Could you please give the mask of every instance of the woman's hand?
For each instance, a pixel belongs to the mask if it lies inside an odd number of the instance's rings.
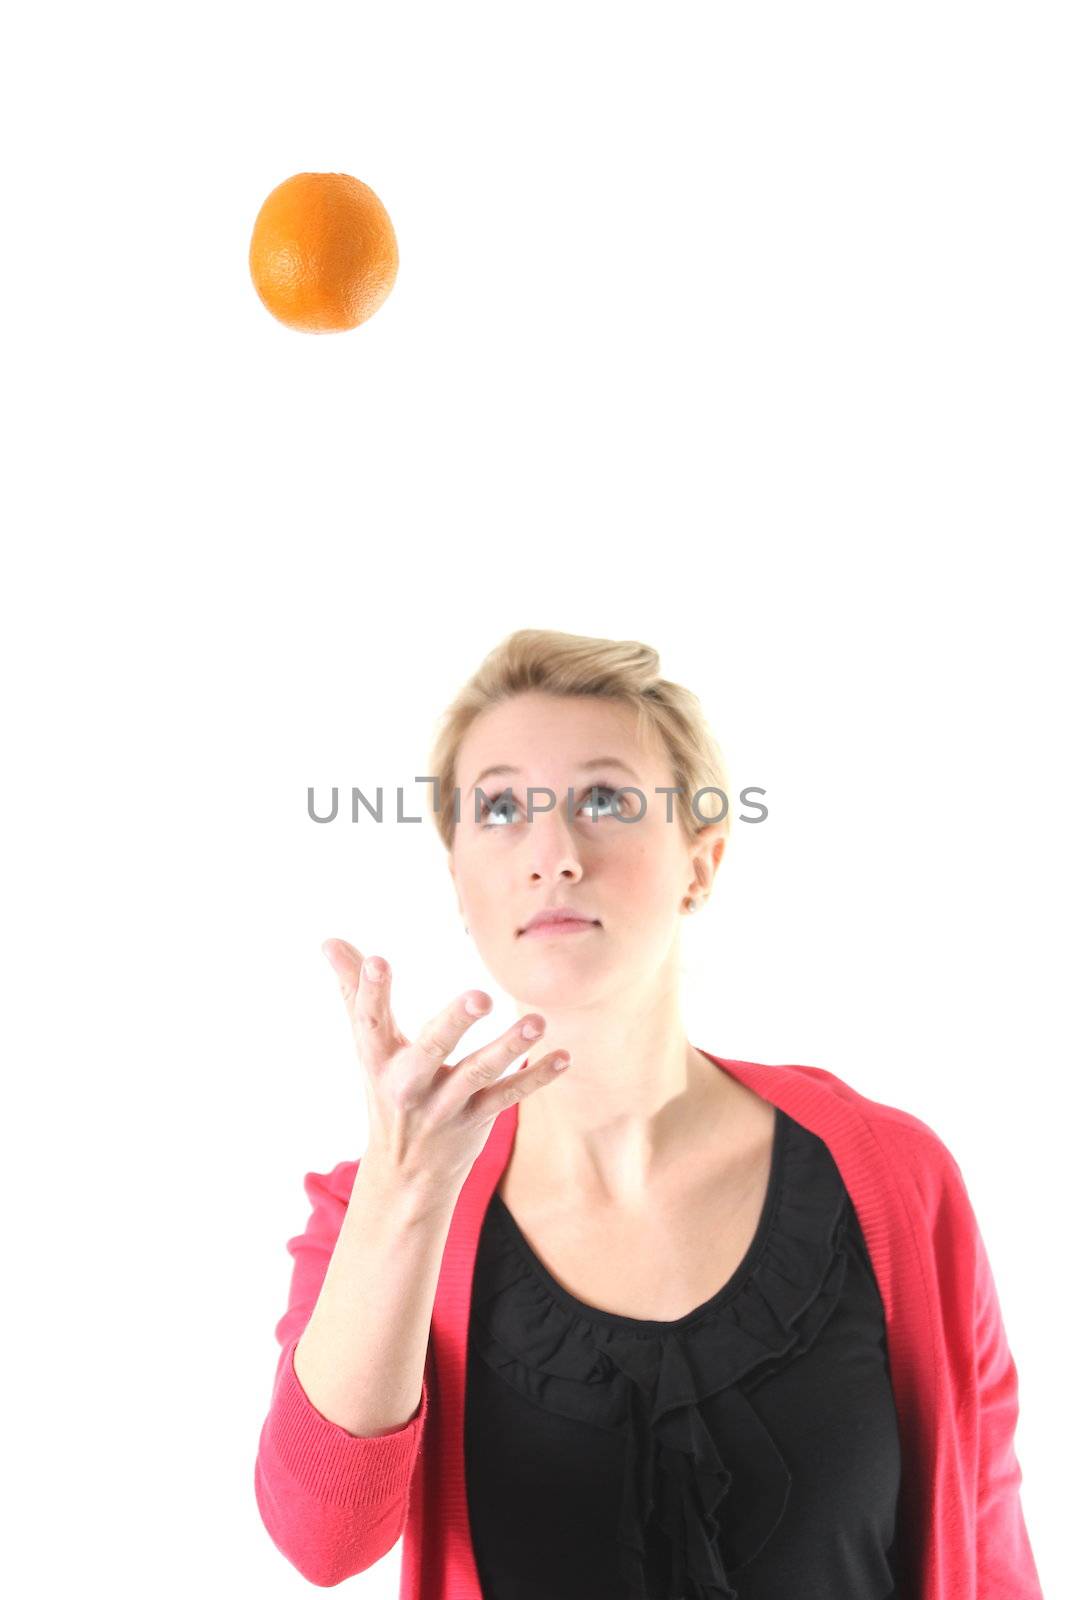
[[[390,967],[380,958],[367,958],[345,941],[330,938],[321,946],[338,976],[365,1078],[369,1119],[368,1158],[424,1194],[455,1199],[487,1140],[498,1113],[557,1078],[570,1059],[567,1051],[556,1051],[499,1083],[500,1074],[544,1032],[544,1018],[534,1013],[520,1018],[506,1033],[450,1066],[445,1061],[474,1021],[491,1010],[492,998],[479,989],[464,992],[424,1026],[413,1043],[399,1030],[390,1007]]]

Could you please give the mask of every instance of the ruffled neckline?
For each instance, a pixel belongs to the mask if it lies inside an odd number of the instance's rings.
[[[640,1600],[737,1600],[727,1575],[756,1556],[783,1516],[791,1485],[791,1473],[745,1394],[811,1345],[841,1297],[847,1263],[845,1235],[852,1211],[847,1189],[825,1143],[777,1106],[769,1187],[754,1238],[736,1270],[716,1294],[679,1319],[667,1322],[629,1318],[589,1306],[567,1292],[539,1260],[496,1190],[487,1206],[470,1318],[470,1340],[489,1367],[532,1403],[561,1416],[626,1433],[627,1443],[618,1531],[628,1593]],[[726,1505],[728,1532],[721,1528],[717,1512],[734,1479],[717,1445],[758,1464],[759,1497],[748,1495]]]

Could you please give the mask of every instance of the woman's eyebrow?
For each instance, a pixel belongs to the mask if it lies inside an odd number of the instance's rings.
[[[587,770],[609,766],[615,767],[635,778],[639,775],[624,762],[612,756],[603,756],[579,763],[578,770]],[[518,774],[524,769],[506,765],[495,765],[483,770],[468,788],[468,795],[475,786],[491,775]]]

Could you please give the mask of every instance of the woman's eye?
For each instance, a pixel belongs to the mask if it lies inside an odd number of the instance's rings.
[[[505,800],[508,805],[514,805],[513,796],[502,793],[491,796],[481,804],[481,826],[487,826],[498,820],[507,820],[498,809],[501,802]]]
[[[510,818],[500,809],[501,805],[511,806],[515,804],[514,797],[505,790],[488,798],[482,803],[481,816],[481,826],[493,826],[498,822],[507,822]],[[621,792],[606,784],[594,784],[583,796],[577,810],[584,810],[592,796],[607,796],[606,807],[602,807],[598,813],[602,816],[610,813],[613,798]]]
[[[603,785],[594,785],[588,794],[598,794],[607,796],[607,808],[610,813],[612,801],[619,791]],[[583,809],[586,802],[583,800]]]

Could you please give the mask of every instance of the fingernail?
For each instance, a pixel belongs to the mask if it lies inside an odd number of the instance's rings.
[[[369,979],[374,982],[380,982],[384,974],[384,967],[372,958],[364,963],[364,969]]]

